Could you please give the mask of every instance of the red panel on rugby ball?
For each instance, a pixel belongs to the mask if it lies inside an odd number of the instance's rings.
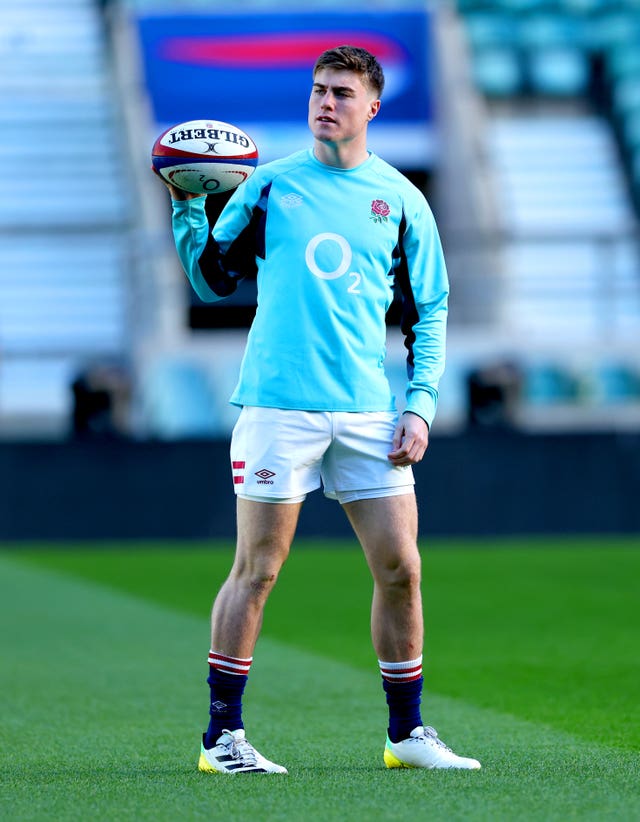
[[[258,162],[258,150],[251,137],[238,127],[222,121],[212,120],[194,120],[176,125],[168,129],[156,139],[152,151],[153,166],[164,179],[180,188],[193,193],[218,193],[231,190],[246,180],[253,173]]]

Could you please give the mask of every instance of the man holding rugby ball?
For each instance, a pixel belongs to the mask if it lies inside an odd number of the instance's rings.
[[[379,110],[385,76],[377,59],[363,48],[342,46],[324,52],[314,64],[308,121],[314,144],[309,149],[259,167],[235,192],[211,227],[207,221],[204,198],[172,187],[174,236],[180,260],[195,291],[204,301],[218,301],[234,291],[240,278],[257,270],[259,305],[249,333],[238,384],[230,400],[242,409],[231,440],[231,463],[237,502],[237,544],[235,562],[213,605],[209,662],[210,724],[203,737],[199,766],[201,771],[229,773],[287,773],[285,768],[266,759],[246,739],[242,717],[242,700],[266,601],[288,555],[304,498],[317,487],[341,504],[364,551],[374,584],[370,629],[390,713],[383,759],[387,767],[479,769],[479,761],[455,755],[421,719],[423,620],[420,585],[421,563],[417,543],[418,523],[412,466],[424,457],[436,408],[438,382],[444,367],[448,280],[435,222],[424,196],[403,175],[367,149],[367,129]],[[402,327],[408,351],[406,404],[399,415],[384,372],[386,313],[396,289],[403,297]]]

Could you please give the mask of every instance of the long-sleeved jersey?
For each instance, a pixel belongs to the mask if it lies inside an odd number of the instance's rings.
[[[420,415],[430,426],[435,413],[439,380],[444,367],[448,282],[441,246],[433,216],[423,195],[401,173],[372,153],[359,167],[345,170],[322,164],[309,149],[261,166],[235,192],[210,231],[203,198],[173,202],[173,227],[179,258],[194,289],[203,301],[218,301],[234,291],[239,278],[251,271],[257,272],[258,306],[248,337],[237,386],[230,399],[233,404],[324,411],[367,411],[394,410],[395,404],[384,370],[386,335],[385,316],[397,288],[403,296],[402,328],[408,353],[407,410]]]

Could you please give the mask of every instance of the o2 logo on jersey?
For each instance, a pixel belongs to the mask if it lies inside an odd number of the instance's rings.
[[[316,235],[308,242],[305,252],[305,261],[312,274],[320,279],[329,280],[338,279],[346,274],[354,280],[347,289],[348,293],[360,294],[359,286],[362,278],[361,274],[357,272],[349,272],[352,260],[352,250],[347,240],[341,235],[327,232]],[[325,265],[330,258],[331,264],[337,263],[336,267],[328,270],[318,263],[318,256],[323,256]],[[331,244],[323,249],[325,253],[321,255],[317,254],[320,245],[326,243]]]

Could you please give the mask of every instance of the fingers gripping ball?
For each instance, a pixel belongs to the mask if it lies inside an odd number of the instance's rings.
[[[193,120],[170,127],[156,139],[152,151],[152,163],[155,170],[169,183],[185,191],[196,194],[214,194],[232,190],[246,180],[253,172],[258,163],[258,150],[252,139],[241,129],[231,124],[215,120]]]

